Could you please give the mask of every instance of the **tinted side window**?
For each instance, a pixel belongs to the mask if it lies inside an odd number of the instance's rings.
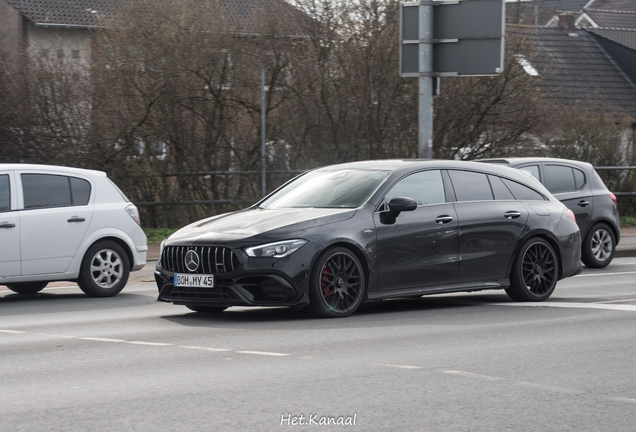
[[[389,192],[384,199],[386,204],[393,198],[397,196],[409,197],[417,201],[419,205],[436,204],[445,202],[445,192],[440,170],[427,171],[415,173],[404,178],[397,183]]]
[[[546,172],[548,179],[550,192],[555,193],[570,191],[573,191],[577,189],[574,176],[573,169],[569,167],[558,165],[546,165]]]
[[[525,166],[518,168],[521,170],[530,172],[537,180],[541,181],[540,170],[538,165],[531,165],[529,166]]]
[[[488,175],[489,180],[496,200],[515,200],[514,196],[503,182],[501,178],[496,176]]]
[[[580,170],[575,168],[573,171],[575,179],[575,185],[577,190],[583,187],[585,183],[585,177],[584,172]]]
[[[55,175],[41,174],[21,174],[24,198],[24,209],[41,207],[64,206],[69,206],[72,202],[69,181],[68,177]]]
[[[71,177],[70,179],[72,195],[72,201],[73,205],[84,205],[88,204],[89,199],[91,190],[91,187],[89,182],[85,180],[77,178]]]
[[[493,196],[489,182],[486,174],[466,171],[461,171],[449,170],[449,174],[455,191],[456,197],[458,201],[468,201],[493,200]]]
[[[530,188],[517,182],[506,179],[501,179],[504,183],[513,194],[516,199],[525,201],[529,200],[540,201],[544,201],[545,199],[541,194]]]
[[[5,211],[10,210],[10,190],[9,175],[0,175],[0,211]]]

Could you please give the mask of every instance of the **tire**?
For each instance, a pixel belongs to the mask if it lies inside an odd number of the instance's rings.
[[[603,268],[610,264],[615,254],[616,243],[614,234],[610,227],[604,223],[597,223],[588,232],[583,242],[582,251],[582,261],[587,267],[594,268]]]
[[[208,314],[219,313],[220,313],[227,309],[227,307],[204,306],[195,305],[191,305],[187,304],[186,307],[191,310],[195,312]]]
[[[6,286],[11,290],[17,293],[22,294],[33,294],[37,293],[46,287],[48,283],[46,280],[42,282],[30,282],[7,284]]]
[[[365,295],[366,289],[366,281],[363,267],[360,261],[354,253],[343,247],[334,247],[323,252],[316,261],[311,273],[309,287],[309,294],[310,302],[306,309],[312,316],[333,318],[349,316],[357,310]]]
[[[105,240],[96,243],[89,248],[83,259],[80,270],[80,274],[77,282],[83,292],[92,297],[109,297],[117,295],[126,286],[130,271],[130,266],[127,255],[121,246],[113,241]]]
[[[530,302],[534,302],[543,301],[550,297],[556,286],[558,280],[559,268],[558,258],[553,248],[546,240],[536,237],[534,237],[525,242],[515,258],[511,274],[511,285],[506,291],[509,297],[515,301]]]

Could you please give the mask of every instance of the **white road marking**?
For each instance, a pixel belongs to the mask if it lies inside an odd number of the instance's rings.
[[[599,309],[604,310],[627,311],[636,311],[636,305],[615,305],[611,304],[589,303],[556,302],[513,302],[509,303],[482,303],[483,305],[496,306],[537,307],[573,308],[584,309]]]
[[[553,386],[541,384],[525,382],[517,382],[517,384],[527,387],[535,388],[541,390],[545,390],[559,393],[570,394],[583,394],[586,392],[579,390],[562,387]]]
[[[147,342],[139,341],[124,341],[125,343],[130,344],[142,345],[155,346],[170,346],[174,344],[166,343]]]
[[[621,402],[636,403],[636,399],[627,398],[621,397],[606,397],[605,399],[613,401]]]
[[[636,299],[625,299],[623,300],[617,300],[609,301],[598,302],[596,303],[600,304],[616,303],[625,302],[636,301]]]
[[[458,371],[454,370],[451,370],[447,371],[442,371],[443,373],[462,376],[482,379],[494,381],[497,380],[501,380],[501,378],[484,375],[476,374],[468,372]]]
[[[24,331],[6,330],[0,330],[0,332],[4,333],[17,334],[23,334],[28,333]]]
[[[237,353],[246,354],[260,355],[269,356],[289,356],[289,354],[279,353],[268,352],[254,351],[236,351]]]
[[[629,271],[627,272],[603,273],[600,272],[598,273],[594,273],[580,274],[573,277],[575,278],[589,277],[604,276],[625,275],[632,274],[636,274],[636,271]]]
[[[106,342],[115,342],[119,343],[126,342],[126,341],[121,339],[101,338],[86,337],[83,337],[78,339],[85,340],[93,341]]]
[[[70,339],[74,339],[78,338],[76,336],[60,335],[49,334],[41,333],[36,333],[37,335],[50,337],[63,338]]]
[[[220,352],[224,352],[231,351],[231,349],[224,349],[212,348],[197,346],[180,346],[180,348],[190,349],[199,350],[209,351]]]
[[[406,365],[388,364],[380,364],[378,365],[389,367],[405,369],[421,369],[421,367],[415,366]]]

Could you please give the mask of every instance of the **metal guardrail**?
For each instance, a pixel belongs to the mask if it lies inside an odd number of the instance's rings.
[[[600,167],[594,167],[595,170],[599,171],[599,170],[603,171],[603,170],[607,171],[616,170],[636,170],[636,166],[616,167],[618,166],[602,166]],[[636,196],[636,192],[611,192],[616,196]]]
[[[174,206],[177,205],[192,205],[231,204],[238,203],[253,204],[260,200],[246,200],[236,199],[236,175],[252,175],[261,174],[261,171],[254,171],[207,171],[183,173],[173,173],[159,174],[155,177],[180,177],[203,176],[230,176],[231,180],[231,196],[229,200],[211,200],[189,201],[165,202],[145,202],[133,203],[139,207]],[[269,170],[266,175],[287,175],[294,176],[305,172],[308,170]]]
[[[224,200],[179,201],[177,202],[145,202],[133,203],[137,206],[142,207],[164,206],[169,205],[215,205],[240,203],[253,204],[259,200],[237,200],[235,197],[235,184],[237,175],[252,175],[261,174],[261,171],[253,171],[207,171],[184,173],[169,173],[156,175],[159,177],[176,177],[199,176],[231,176],[231,198]],[[273,170],[266,173],[269,175],[296,175],[304,172],[307,170]],[[602,166],[593,168],[596,170],[606,171],[615,170],[636,170],[636,166],[616,167],[618,166]],[[636,196],[636,192],[612,192],[617,196]]]

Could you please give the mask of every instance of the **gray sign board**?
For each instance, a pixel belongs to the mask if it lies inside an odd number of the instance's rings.
[[[450,1],[430,2],[436,5],[433,10],[433,40],[419,41],[419,3],[402,4],[400,66],[400,75],[406,77],[419,77],[419,43],[433,43],[433,76],[444,76],[499,75],[503,70],[503,56],[505,25],[505,0],[458,0]]]

